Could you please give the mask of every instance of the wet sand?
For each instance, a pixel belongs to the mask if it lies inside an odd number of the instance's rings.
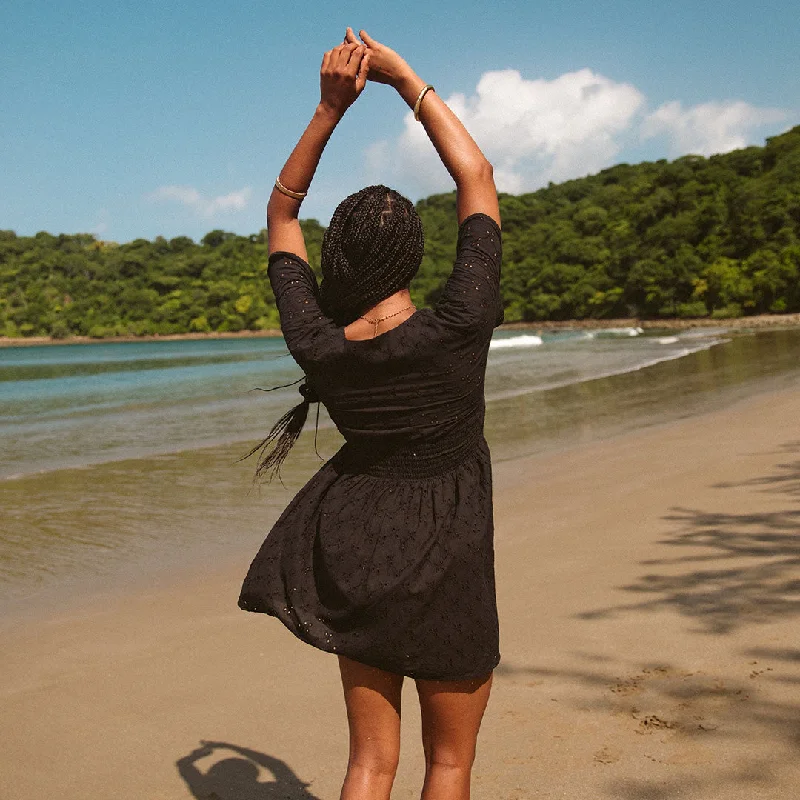
[[[476,799],[569,798],[633,800],[795,798],[800,777],[800,385],[703,415],[540,456],[501,462],[495,466],[497,570],[503,658],[481,735],[473,795]],[[346,727],[334,658],[299,643],[272,619],[239,611],[235,602],[247,559],[232,568],[215,565],[169,584],[93,597],[68,611],[5,622],[0,634],[1,704],[5,733],[0,759],[0,794],[16,800],[111,798],[178,800],[213,796],[251,800],[337,797],[346,757]],[[404,800],[418,796],[422,760],[413,686],[406,687],[402,762],[393,797]],[[213,744],[196,752],[202,739]]]

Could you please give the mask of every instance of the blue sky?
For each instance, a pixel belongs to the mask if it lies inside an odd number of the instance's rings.
[[[259,231],[270,186],[318,101],[318,71],[322,52],[340,41],[346,25],[362,27],[403,54],[415,68],[457,110],[494,163],[500,190],[525,191],[555,180],[583,175],[617,162],[672,157],[688,152],[719,152],[762,140],[800,122],[800,17],[793,2],[584,2],[416,2],[397,4],[140,0],[133,2],[5,0],[0,37],[0,227],[26,235],[38,232],[91,232],[108,241],[186,235],[198,239],[214,227],[245,234]],[[369,182],[387,182],[415,198],[450,188],[420,130],[392,89],[371,83],[334,134],[302,211],[325,222],[340,198]]]

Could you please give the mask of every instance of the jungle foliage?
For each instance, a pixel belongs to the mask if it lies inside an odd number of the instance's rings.
[[[757,146],[707,158],[689,155],[676,160],[618,165],[593,175],[518,196],[501,195],[504,241],[502,289],[507,321],[625,317],[723,317],[800,311],[800,126]],[[266,274],[267,254],[264,231],[246,237],[214,229],[198,243],[187,237],[139,239],[123,244],[102,241],[90,234],[17,236],[13,231],[0,231],[0,335],[66,337],[77,334],[97,337],[278,328],[278,317]],[[432,196],[416,204],[426,229],[426,257],[411,290],[417,304],[434,303],[450,270],[456,242],[455,195]],[[323,229],[315,219],[303,224],[312,266],[318,273]]]

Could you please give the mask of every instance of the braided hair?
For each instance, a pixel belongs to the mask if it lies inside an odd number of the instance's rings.
[[[348,197],[337,207],[323,238],[321,263],[323,279],[320,289],[320,301],[323,312],[341,326],[347,325],[385,298],[408,286],[418,270],[423,256],[424,242],[422,223],[412,203],[397,192],[384,185],[367,187]],[[311,403],[318,403],[320,399],[305,377],[299,388],[303,400],[284,414],[275,424],[265,439],[251,450],[244,458],[259,453],[255,478],[271,479],[280,473],[280,467],[303,429]]]
[[[423,256],[424,242],[422,223],[412,203],[398,192],[382,185],[367,187],[348,197],[337,207],[323,238],[321,264],[323,278],[320,290],[320,300],[323,312],[339,325],[347,325],[385,298],[408,286],[418,270]]]

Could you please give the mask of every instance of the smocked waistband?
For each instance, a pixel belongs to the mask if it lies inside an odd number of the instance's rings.
[[[333,459],[337,468],[346,473],[365,474],[376,477],[419,478],[435,477],[455,469],[474,453],[483,438],[482,419],[479,424],[466,426],[443,438],[418,440],[408,444],[396,444],[392,446],[358,445],[348,441]]]

